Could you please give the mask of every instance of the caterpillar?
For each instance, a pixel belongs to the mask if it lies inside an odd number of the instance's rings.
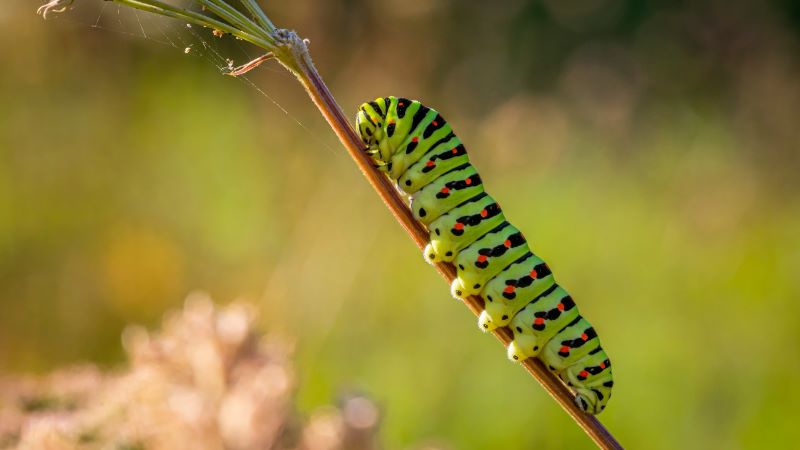
[[[452,263],[458,271],[451,287],[451,294],[458,299],[480,294],[485,301],[485,308],[478,318],[479,327],[486,331],[507,325],[513,333],[513,340],[507,348],[508,357],[518,362],[536,356],[575,391],[575,402],[585,412],[596,415],[604,409],[610,397],[613,382],[611,364],[593,327],[581,316],[573,299],[555,280],[547,264],[532,252],[523,234],[507,221],[498,203],[485,191],[482,179],[469,160],[465,147],[442,116],[436,111],[416,101],[398,97],[384,97],[362,104],[356,118],[357,129],[374,164],[397,184],[397,188],[409,197],[413,216],[427,227],[431,236],[422,256],[431,264],[441,262]]]

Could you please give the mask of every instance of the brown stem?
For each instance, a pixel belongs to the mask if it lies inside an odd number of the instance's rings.
[[[330,92],[312,63],[305,44],[294,32],[280,31],[284,33],[281,37],[292,54],[292,62],[281,56],[277,57],[289,70],[295,73],[322,114],[325,118],[373,188],[420,249],[424,248],[428,241],[428,232],[413,216],[405,201],[383,173],[376,170],[369,156],[364,151],[364,145]],[[529,358],[521,363],[525,368],[581,427],[601,449],[623,449],[616,440],[594,416],[585,413],[574,403],[574,395],[559,378],[549,371],[538,358]],[[450,284],[456,276],[455,268],[449,263],[440,263],[435,266],[438,271]],[[471,296],[464,302],[477,317],[483,310],[484,300],[478,296]],[[512,340],[512,332],[507,328],[499,328],[492,332],[506,347]]]

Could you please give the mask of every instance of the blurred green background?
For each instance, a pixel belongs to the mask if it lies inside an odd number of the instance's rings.
[[[419,99],[442,112],[466,144],[487,185],[596,326],[614,363],[615,392],[601,419],[629,448],[787,448],[798,444],[800,288],[800,8],[796,1],[692,2],[613,0],[480,2],[430,1],[274,1],[264,2],[270,18],[310,39],[316,64],[346,111],[375,96],[398,95]],[[496,340],[480,333],[470,312],[448,296],[448,289],[369,188],[294,79],[272,63],[239,80],[219,74],[226,57],[240,64],[259,52],[170,20],[137,15],[97,0],[78,0],[74,10],[45,22],[33,13],[39,2],[6,0],[0,10],[2,68],[0,75],[0,366],[4,371],[39,372],[86,359],[110,366],[121,361],[119,334],[126,323],[154,324],[193,289],[207,290],[219,301],[248,298],[263,308],[263,327],[296,340],[302,409],[308,411],[352,387],[371,394],[386,412],[382,436],[388,449],[428,440],[459,448],[592,448],[590,441],[523,370],[508,362]]]

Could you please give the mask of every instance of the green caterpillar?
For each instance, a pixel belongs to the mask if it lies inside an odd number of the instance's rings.
[[[484,331],[507,325],[515,337],[508,348],[509,359],[520,361],[537,356],[576,392],[575,403],[586,412],[596,414],[603,410],[608,402],[613,384],[611,365],[594,329],[580,314],[572,298],[556,283],[548,266],[531,251],[522,233],[507,221],[497,202],[486,192],[479,174],[470,162],[463,144],[438,112],[416,101],[388,96],[361,105],[356,120],[358,130],[369,154],[378,168],[386,173],[411,200],[411,208],[416,219],[426,225],[430,233],[430,241],[424,250],[424,257],[429,263],[452,262],[458,270],[451,287],[452,296],[461,299],[474,294],[484,297],[485,307],[479,318],[479,325]]]

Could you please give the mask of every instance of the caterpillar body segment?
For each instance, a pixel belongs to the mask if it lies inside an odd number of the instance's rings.
[[[398,180],[398,184],[405,193],[412,194],[430,183],[443,173],[446,173],[451,170],[469,163],[469,160],[463,145],[457,137],[453,135],[437,147],[442,147],[441,151],[426,155],[422,159],[411,165],[407,171],[402,174]]]
[[[508,324],[514,315],[526,305],[555,284],[552,274],[544,261],[530,251],[524,255],[485,285],[482,295],[486,302],[485,307],[486,317],[481,320],[480,325],[484,330],[491,330]]]
[[[454,297],[461,298],[478,294],[484,289],[486,283],[497,275],[512,263],[529,252],[528,246],[522,233],[506,221],[496,229],[491,231],[460,252],[454,262],[457,272],[457,276],[452,285],[451,290]]]
[[[454,208],[484,191],[479,175],[471,164],[465,164],[446,173],[428,184],[411,196],[411,208],[416,219],[427,225],[444,213]]]
[[[508,357],[513,360],[523,360],[530,357],[538,356],[545,344],[549,342],[554,336],[562,331],[571,323],[581,317],[577,307],[572,299],[564,289],[557,285],[554,285],[538,297],[523,307],[508,324],[514,335],[514,339],[508,348]]]
[[[611,368],[611,363],[602,348],[600,351],[586,357],[559,374],[562,379],[576,391],[576,403],[583,409],[592,414],[597,414],[604,409],[609,398],[614,383]]]
[[[410,206],[415,218],[428,227],[429,241],[422,254],[429,263],[452,262],[458,271],[451,287],[451,294],[458,299],[479,293],[485,301],[485,308],[479,317],[479,326],[485,331],[508,325],[515,337],[508,347],[508,358],[519,361],[536,356],[574,390],[576,404],[589,414],[596,414],[603,410],[609,399],[613,382],[611,364],[593,327],[581,316],[575,303],[566,291],[557,284],[547,264],[533,253],[521,232],[507,221],[498,203],[485,191],[481,177],[469,160],[465,147],[442,116],[436,111],[416,101],[394,97],[384,97],[361,105],[356,118],[356,126],[375,165],[397,184],[398,189],[410,197]]]
[[[425,252],[426,259],[430,262],[452,262],[458,252],[473,242],[505,221],[498,204],[491,196],[485,193],[481,193],[449,211],[427,225],[431,231],[430,240]],[[426,212],[422,211],[419,215],[425,216]]]
[[[547,366],[558,372],[560,372],[574,364],[592,351],[600,349],[598,337],[592,326],[582,317],[577,317],[572,323],[562,330],[547,343],[543,349],[540,358]]]

